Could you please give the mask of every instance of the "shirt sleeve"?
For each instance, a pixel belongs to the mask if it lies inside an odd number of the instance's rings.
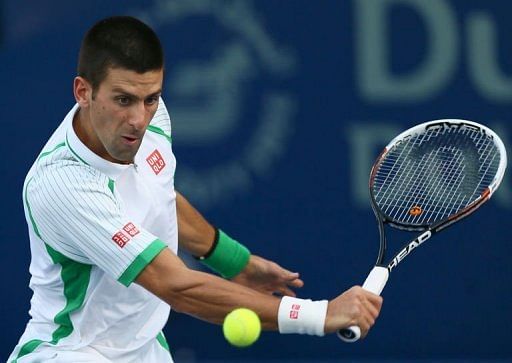
[[[111,188],[112,182],[107,176],[86,165],[73,164],[66,166],[52,167],[30,180],[27,184],[25,195],[25,202],[36,233],[45,243],[66,256],[78,262],[95,265],[128,287],[143,269],[166,247],[165,243],[127,218],[119,201]]]

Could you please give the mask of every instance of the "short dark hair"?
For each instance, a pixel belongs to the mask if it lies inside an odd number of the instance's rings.
[[[163,68],[163,49],[156,33],[147,25],[134,17],[126,16],[115,16],[98,21],[85,35],[80,50],[78,64],[78,75],[90,82],[95,92],[106,77],[109,68],[122,68],[142,73]]]

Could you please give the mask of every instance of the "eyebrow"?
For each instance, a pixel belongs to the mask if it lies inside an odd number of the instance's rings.
[[[134,99],[139,99],[139,97],[121,88],[116,87],[112,89],[112,92],[120,93],[124,95],[128,96]],[[144,99],[150,97],[160,95],[162,91],[160,88],[159,90],[144,97]]]

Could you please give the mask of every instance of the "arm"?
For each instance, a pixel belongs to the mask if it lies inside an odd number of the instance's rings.
[[[180,247],[183,248],[194,256],[204,256],[210,249],[215,237],[215,230],[213,226],[207,222],[203,216],[178,192],[176,190],[176,202],[178,225],[178,238]]]
[[[164,249],[137,277],[136,282],[172,306],[176,310],[210,322],[220,324],[228,313],[236,307],[246,307],[255,311],[261,319],[263,328],[267,330],[278,330],[278,312],[281,300],[275,296],[263,294],[254,290],[211,275],[189,269],[170,249]],[[363,337],[373,324],[380,310],[382,299],[358,287],[354,287],[336,298],[329,302],[325,319],[324,329],[325,333],[335,332],[339,329],[354,325],[360,325]]]
[[[283,295],[296,296],[291,288],[299,288],[303,286],[303,281],[299,278],[299,274],[287,270],[275,263],[258,256],[251,254],[248,262],[246,266],[238,275],[233,278],[234,282],[247,286],[262,292],[271,294],[275,292]],[[177,207],[179,242],[180,246],[195,256],[203,256],[211,250],[213,242],[215,238],[215,229],[202,216],[180,193],[177,192],[176,203]]]
[[[256,291],[209,274],[189,269],[170,249],[164,249],[137,277],[136,282],[172,306],[176,311],[188,314],[209,322],[220,324],[228,313],[235,308],[242,306],[252,309],[259,315],[264,328],[268,330],[275,330],[277,326],[276,319],[279,302],[278,298],[260,293]]]

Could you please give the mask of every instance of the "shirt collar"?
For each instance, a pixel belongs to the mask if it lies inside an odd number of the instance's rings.
[[[114,163],[100,157],[87,147],[78,137],[73,127],[73,120],[74,116],[79,109],[79,105],[77,103],[68,114],[65,120],[67,124],[66,137],[66,144],[74,156],[82,162],[89,165],[105,174],[109,177],[115,180],[126,170],[130,167],[131,164],[124,164]]]

